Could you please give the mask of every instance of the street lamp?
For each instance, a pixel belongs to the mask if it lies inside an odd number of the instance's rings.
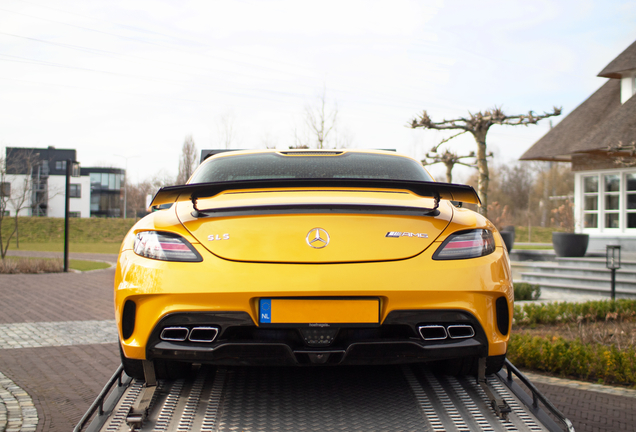
[[[69,218],[70,196],[70,177],[80,177],[80,166],[79,162],[69,159],[66,162],[66,177],[65,200],[65,227],[64,250],[64,272],[68,272],[69,264]]]
[[[128,159],[133,158],[139,157],[141,155],[129,156],[115,155],[113,156],[124,158],[126,162],[125,165],[124,189],[124,213],[123,218],[126,219],[127,217],[127,173]]]
[[[621,245],[606,245],[606,267],[611,270],[611,296],[612,300],[615,300],[615,278],[616,270],[620,268],[621,264]]]

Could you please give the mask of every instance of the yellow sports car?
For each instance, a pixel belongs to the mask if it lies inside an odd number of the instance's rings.
[[[319,150],[226,151],[206,158],[185,185],[163,187],[150,205],[170,208],[155,211],[135,224],[122,243],[114,284],[115,308],[123,365],[128,376],[144,379],[144,360],[152,361],[158,377],[177,377],[193,363],[228,365],[291,365],[378,364],[438,361],[454,374],[474,372],[479,358],[486,359],[486,374],[499,370],[504,362],[511,326],[513,294],[508,255],[496,228],[488,220],[458,203],[480,203],[477,195],[471,186],[435,182],[418,161],[389,151]]]

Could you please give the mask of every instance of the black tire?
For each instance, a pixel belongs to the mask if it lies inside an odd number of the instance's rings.
[[[120,354],[121,360],[125,373],[132,378],[141,380],[145,380],[144,372],[143,369],[142,360],[132,359],[126,358],[120,345]]]
[[[191,364],[182,362],[164,360],[160,359],[154,360],[155,373],[156,379],[164,379],[173,380],[185,377],[190,372]],[[142,360],[126,358],[120,345],[120,354],[121,360],[125,373],[132,378],[133,378],[145,381],[145,377]]]
[[[490,356],[488,357],[486,363],[486,375],[494,374],[500,371],[503,367],[505,363],[506,355]]]

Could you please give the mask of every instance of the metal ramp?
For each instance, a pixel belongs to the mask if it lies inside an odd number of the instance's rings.
[[[439,375],[420,365],[401,366],[367,366],[310,368],[202,367],[190,378],[173,381],[159,381],[148,414],[140,431],[440,431],[545,431],[568,430],[557,426],[541,409],[530,410],[508,385],[505,371],[487,378],[494,393],[506,401],[512,410],[506,421],[499,418],[489,404],[489,399],[474,377],[455,377]],[[142,393],[143,384],[127,378],[100,403],[104,409],[85,430],[81,421],[76,430],[117,432],[130,430],[125,417]]]

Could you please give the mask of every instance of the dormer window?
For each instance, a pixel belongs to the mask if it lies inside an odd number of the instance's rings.
[[[630,71],[622,75],[621,84],[621,103],[624,103],[636,93],[636,71]]]

